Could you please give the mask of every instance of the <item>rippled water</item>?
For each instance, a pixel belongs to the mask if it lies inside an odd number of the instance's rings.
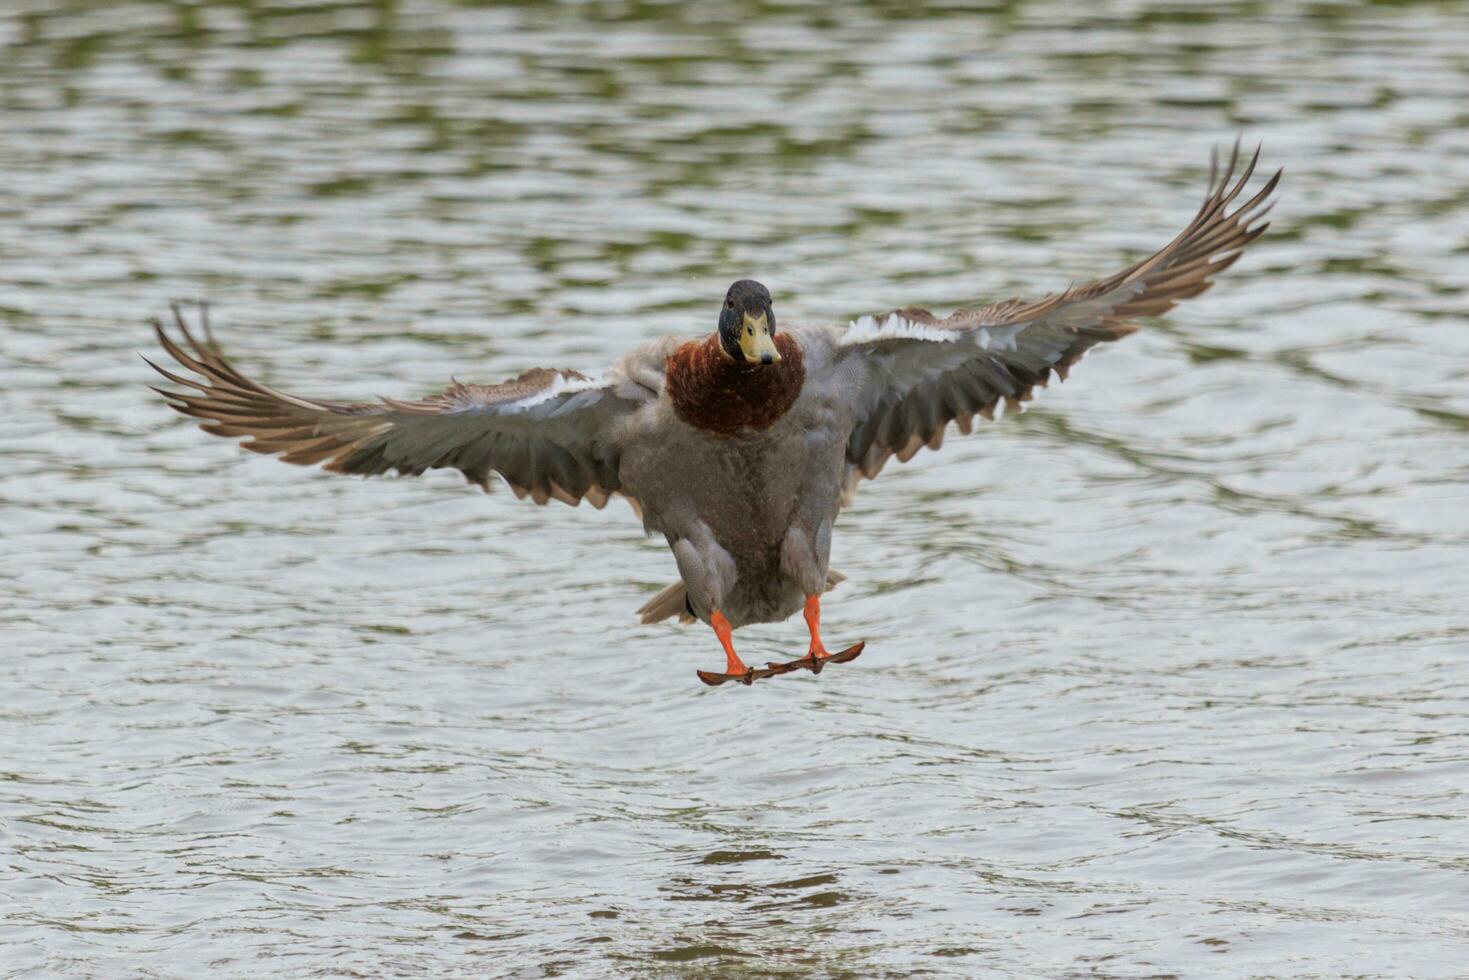
[[[1463,975],[1469,962],[1469,610],[1469,302],[1469,23],[1458,4],[994,3],[973,12],[765,4],[101,3],[12,0],[0,13],[0,580],[0,975],[461,975]],[[148,393],[146,319],[173,297],[209,297],[227,350],[275,384],[314,395],[422,394],[455,375],[492,381],[537,364],[598,368],[639,339],[708,330],[731,279],[765,280],[787,320],[1039,292],[1114,269],[1168,239],[1193,211],[1209,149],[1242,131],[1288,172],[1273,230],[1209,295],[1090,359],[1027,412],[883,474],[841,519],[832,562],[851,578],[826,604],[830,640],[871,644],[857,664],[745,688],[704,689],[692,671],[722,663],[707,630],[637,624],[632,611],[675,572],[662,542],[644,540],[627,509],[539,508],[465,486],[455,473],[367,483],[281,465],[197,432]],[[741,632],[753,661],[800,654],[800,621]]]

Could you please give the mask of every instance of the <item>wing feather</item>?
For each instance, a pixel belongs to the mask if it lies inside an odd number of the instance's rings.
[[[575,506],[584,498],[600,509],[621,487],[616,429],[618,421],[644,403],[641,387],[595,380],[572,370],[534,369],[496,386],[453,383],[442,392],[421,400],[382,399],[377,403],[352,403],[304,398],[280,392],[246,376],[220,354],[204,313],[204,340],[193,333],[177,305],[173,308],[179,341],[154,321],[159,346],[194,378],[145,361],[182,391],[154,387],[178,412],[205,420],[200,428],[217,436],[245,439],[242,447],[300,465],[323,464],[328,471],[366,475],[394,472],[413,476],[433,468],[453,468],[488,490],[491,473],[500,473],[518,496],[529,496],[539,504],[555,499]]]
[[[1258,149],[1241,170],[1238,142],[1221,173],[1216,153],[1211,159],[1208,193],[1192,220],[1163,248],[1113,275],[1029,301],[1015,297],[940,318],[924,308],[909,307],[853,321],[835,343],[832,365],[837,375],[856,381],[850,387],[856,421],[847,449],[850,489],[860,478],[874,478],[892,455],[904,462],[924,446],[938,446],[949,421],[968,433],[975,414],[991,420],[1000,404],[1015,411],[1055,374],[1064,381],[1071,367],[1095,344],[1117,340],[1137,329],[1136,319],[1165,313],[1182,300],[1203,293],[1269,226],[1263,220],[1282,173],[1278,171],[1256,192],[1232,209],[1253,176],[1259,157]]]

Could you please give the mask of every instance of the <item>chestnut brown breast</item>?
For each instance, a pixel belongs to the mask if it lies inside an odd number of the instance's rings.
[[[786,414],[797,399],[805,381],[804,360],[800,345],[788,334],[778,333],[773,340],[783,360],[771,365],[757,365],[735,361],[720,348],[717,336],[684,344],[669,357],[666,364],[666,385],[677,416],[689,425],[717,435],[730,436],[745,431],[764,431]]]

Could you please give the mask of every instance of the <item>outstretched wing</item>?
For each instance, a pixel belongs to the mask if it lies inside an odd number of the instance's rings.
[[[181,376],[148,362],[166,378],[190,390],[181,392],[155,388],[179,412],[204,419],[203,431],[231,438],[247,437],[244,448],[303,465],[322,463],[329,471],[373,476],[389,471],[416,476],[428,469],[452,467],[488,491],[491,472],[500,474],[517,494],[543,504],[553,498],[575,506],[584,498],[600,509],[621,487],[615,422],[639,406],[638,387],[594,380],[574,371],[535,369],[498,385],[454,384],[437,395],[413,402],[383,398],[380,403],[349,403],[302,398],[283,393],[248,378],[220,355],[204,318],[205,342],[193,336],[176,306],[173,314],[184,344],[177,343],[155,320],[157,339],[171,357],[198,378]]]
[[[1031,398],[1034,387],[1045,386],[1052,371],[1064,380],[1070,367],[1097,343],[1119,339],[1137,329],[1134,318],[1157,315],[1209,288],[1212,277],[1237,261],[1243,249],[1269,227],[1259,221],[1269,209],[1268,199],[1282,174],[1278,171],[1254,196],[1230,211],[1255,170],[1258,149],[1236,181],[1234,176],[1239,157],[1238,144],[1222,174],[1212,159],[1208,193],[1193,220],[1173,241],[1151,256],[1111,276],[1032,301],[1011,299],[976,309],[962,309],[941,320],[925,309],[911,307],[857,320],[834,339],[831,366],[850,391],[857,422],[846,449],[851,483],[875,476],[893,454],[904,462],[923,447],[938,448],[949,421],[968,434],[975,414],[990,418],[1002,400],[1012,409]]]

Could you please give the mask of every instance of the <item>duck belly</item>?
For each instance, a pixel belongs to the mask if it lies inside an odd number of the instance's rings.
[[[835,520],[844,470],[843,443],[835,430],[788,417],[769,430],[745,436],[716,437],[679,423],[664,438],[623,455],[623,485],[638,497],[647,530],[664,534],[673,550],[695,615],[706,622],[717,607],[734,626],[784,620],[802,608],[809,578],[823,587],[827,572],[831,523]]]

